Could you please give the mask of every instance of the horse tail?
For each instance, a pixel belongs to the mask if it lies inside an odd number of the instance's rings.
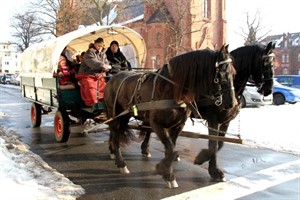
[[[124,145],[128,145],[133,141],[137,141],[137,139],[133,131],[134,130],[129,129],[128,125],[126,124],[127,125],[123,126],[123,130],[118,133],[120,133],[119,138],[120,140],[120,144]]]

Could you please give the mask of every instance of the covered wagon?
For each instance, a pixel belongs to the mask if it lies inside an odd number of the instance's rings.
[[[146,56],[146,48],[144,40],[136,31],[124,26],[94,26],[92,27],[82,28],[78,30],[71,32],[51,40],[32,45],[23,52],[21,60],[21,82],[22,96],[32,102],[31,111],[31,119],[33,127],[40,127],[42,119],[42,114],[46,114],[55,109],[54,126],[54,131],[57,142],[67,142],[70,134],[70,127],[71,123],[70,116],[74,116],[82,123],[87,119],[92,118],[99,115],[99,110],[103,109],[103,105],[100,103],[91,107],[87,107],[80,96],[80,90],[77,88],[61,88],[59,85],[59,78],[53,75],[57,72],[59,58],[64,48],[67,47],[73,55],[73,59],[77,55],[87,50],[90,43],[99,37],[103,38],[107,47],[112,40],[118,41],[121,49],[132,65],[133,69],[140,69],[144,68]],[[97,107],[97,113],[94,112]]]

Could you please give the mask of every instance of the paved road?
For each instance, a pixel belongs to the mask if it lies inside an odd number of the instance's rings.
[[[154,167],[164,155],[161,143],[157,141],[155,134],[152,134],[151,145],[152,158],[148,159],[141,157],[139,143],[133,143],[124,149],[124,155],[131,173],[127,175],[120,174],[109,156],[107,146],[108,132],[104,131],[83,136],[81,132],[85,127],[72,127],[72,133],[68,142],[61,144],[55,142],[53,131],[53,121],[54,115],[43,116],[42,127],[31,129],[29,110],[30,112],[30,103],[20,97],[20,91],[0,85],[0,111],[7,115],[1,118],[0,126],[18,131],[22,136],[22,140],[29,145],[34,153],[38,154],[51,166],[63,174],[76,184],[81,185],[85,190],[86,194],[79,198],[79,200],[118,199],[213,199],[277,199],[300,200],[300,160],[299,156],[266,149],[249,148],[241,145],[227,144],[219,153],[219,165],[226,174],[227,182],[221,183],[211,182],[207,170],[207,162],[201,166],[193,166],[193,159],[200,149],[207,147],[207,140],[179,137],[177,148],[181,156],[181,162],[174,162],[174,171],[177,177],[177,181],[180,187],[176,189],[167,189],[160,176],[152,174]]]

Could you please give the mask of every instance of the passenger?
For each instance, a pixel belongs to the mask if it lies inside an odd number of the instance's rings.
[[[85,53],[86,52],[82,52],[82,53],[77,55],[76,58],[77,63],[81,64],[83,59],[83,57]]]
[[[61,54],[58,62],[58,66],[57,75],[60,77],[59,84],[62,86],[61,89],[74,88],[75,88],[76,84],[75,74],[75,70],[74,69],[70,69],[70,66],[69,66],[67,57],[65,56],[66,48],[67,47],[65,47]],[[66,87],[63,87],[64,86]]]
[[[76,60],[72,58],[72,53],[73,55],[72,51],[67,48],[67,46],[66,46],[61,55],[64,56],[71,71],[73,71],[77,73],[79,69],[80,65],[80,64],[76,62]]]
[[[110,43],[110,47],[107,49],[106,54],[108,60],[112,68],[109,72],[109,73],[114,74],[120,71],[121,70],[131,70],[131,65],[122,52],[120,51],[119,44],[118,42],[114,40]]]
[[[106,83],[105,80],[107,70],[108,72],[111,68],[108,62],[105,53],[103,52],[104,48],[104,42],[103,38],[98,38],[93,43],[89,45],[89,49],[85,53],[81,64],[79,69],[79,73],[76,76],[80,84],[80,88],[81,96],[87,106],[92,106],[103,99],[103,94]]]

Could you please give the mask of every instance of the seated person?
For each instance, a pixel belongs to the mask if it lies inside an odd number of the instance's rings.
[[[80,90],[81,96],[86,105],[86,106],[90,107],[102,100],[104,96],[104,89],[106,84],[105,80],[106,72],[112,69],[107,60],[105,53],[103,52],[104,46],[104,42],[103,38],[98,38],[93,43],[89,45],[89,48],[84,54],[82,62],[80,66],[78,74],[75,75],[78,80],[80,85]]]
[[[120,71],[121,70],[131,70],[131,65],[129,61],[127,61],[127,60],[123,53],[120,51],[119,44],[118,42],[114,40],[110,43],[110,47],[107,49],[106,54],[108,60],[112,68],[108,73],[114,74]]]
[[[76,60],[78,64],[81,64],[82,62],[83,57],[85,53],[86,52],[82,52],[81,54],[76,55]]]
[[[65,47],[60,56],[58,63],[58,67],[57,74],[60,78],[59,82],[61,89],[68,89],[75,88],[76,84],[75,73],[74,69],[70,69],[70,66],[69,66],[67,57],[65,55],[66,47]]]

